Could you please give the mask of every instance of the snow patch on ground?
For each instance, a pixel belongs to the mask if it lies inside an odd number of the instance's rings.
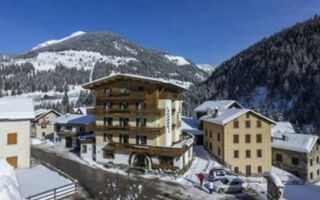
[[[6,63],[6,65],[15,64],[20,65],[24,63],[28,62],[32,63],[36,70],[42,71],[53,70],[57,67],[56,66],[62,65],[68,68],[75,68],[80,69],[82,68],[86,70],[91,70],[94,66],[96,62],[103,62],[107,64],[111,64],[117,67],[121,65],[124,65],[130,62],[138,62],[137,58],[130,57],[110,56],[106,56],[97,52],[87,51],[65,50],[67,51],[51,52],[42,52],[37,55],[37,57],[21,59],[13,60],[10,62]]]
[[[0,199],[3,200],[21,200],[23,199],[21,194],[19,191],[19,183],[15,172],[12,166],[8,164],[5,160],[0,158]]]
[[[164,57],[168,59],[170,62],[174,63],[179,66],[185,65],[189,65],[190,63],[184,58],[180,56],[168,55],[164,55]]]
[[[214,70],[215,72],[215,67],[209,64],[197,64],[197,67],[202,70],[206,72],[210,75],[211,75]]]
[[[40,44],[33,48],[31,49],[34,50],[47,46],[54,44],[59,43],[66,40],[80,35],[85,34],[86,33],[82,31],[78,31],[73,33],[69,36],[65,37],[61,39],[53,40],[51,40],[41,43]]]
[[[54,189],[55,188],[67,185],[72,183],[72,181],[61,176],[56,172],[50,170],[42,165],[38,165],[34,167],[29,169],[22,169],[16,170],[17,176],[20,183],[20,190],[24,197],[28,197],[32,195],[39,194],[39,193]]]
[[[115,49],[119,50],[117,51],[122,51],[124,50],[134,55],[137,55],[138,53],[135,49],[131,48],[128,46],[124,44],[119,43],[121,42],[115,41],[113,42]]]

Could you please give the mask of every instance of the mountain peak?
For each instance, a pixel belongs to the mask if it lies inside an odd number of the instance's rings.
[[[87,33],[82,31],[81,31],[77,31],[68,36],[60,39],[49,40],[45,42],[41,43],[33,48],[32,49],[32,50],[36,50],[43,47],[47,47],[46,46],[54,44],[59,43],[68,39],[81,35]]]

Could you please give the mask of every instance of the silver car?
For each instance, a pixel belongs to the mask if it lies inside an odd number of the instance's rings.
[[[229,172],[221,168],[215,168],[211,170],[210,171],[208,176],[208,180],[210,181],[213,181],[220,180],[228,178],[238,178],[233,174],[232,174]]]
[[[222,192],[229,193],[233,193],[242,192],[243,189],[247,187],[247,184],[243,182],[243,181],[238,178],[229,178],[222,179],[214,181],[213,183],[214,187],[214,190],[220,193]]]

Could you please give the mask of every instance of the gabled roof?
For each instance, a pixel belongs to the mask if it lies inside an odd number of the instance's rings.
[[[231,105],[236,104],[241,108],[242,108],[241,103],[240,105],[237,101],[231,100],[218,100],[214,101],[206,101],[201,104],[202,105],[197,106],[194,110],[196,112],[206,112],[208,109],[212,111],[216,108],[221,109],[226,109],[230,108]]]
[[[181,120],[182,122],[181,126],[182,124],[182,131],[195,135],[202,135],[203,133],[203,131],[201,130],[199,130],[200,124],[200,120],[196,119],[188,118],[184,116],[183,115]]]
[[[2,97],[4,98],[0,98],[0,120],[13,120],[30,119],[34,119],[35,117],[34,107],[33,100],[29,98],[13,97]]]
[[[268,121],[272,124],[275,124],[275,122],[269,118],[266,117],[262,115],[261,114],[249,109],[220,109],[222,110],[218,110],[218,114],[216,117],[212,117],[212,114],[206,115],[202,117],[201,116],[201,120],[217,124],[222,125],[224,125],[240,116],[249,112],[250,112]]]
[[[306,134],[288,133],[275,133],[277,134],[272,134],[272,139],[273,137],[272,143],[272,147],[275,148],[293,151],[305,153],[310,153],[312,149],[316,143],[319,138],[318,136]]]
[[[124,74],[116,73],[90,82],[89,82],[82,85],[83,88],[89,89],[95,86],[95,85],[99,85],[101,83],[106,82],[120,78],[129,78],[133,80],[141,80],[150,82],[163,84],[174,87],[178,89],[188,90],[187,89],[187,88],[183,86],[172,81],[159,78],[155,78],[138,75],[130,74]]]
[[[96,120],[95,119],[93,115],[82,115],[70,114],[66,114],[68,115],[63,115],[54,119],[51,120],[52,123],[65,124],[72,124],[87,125],[92,123]]]
[[[36,117],[34,121],[36,121],[44,116],[45,116],[51,112],[54,112],[56,115],[61,116],[61,115],[62,114],[57,111],[53,109],[48,109],[50,110],[44,109],[39,109],[35,111],[35,117]]]
[[[278,133],[295,133],[295,131],[291,123],[289,122],[276,122],[276,124],[275,125],[271,127],[271,132],[275,134]]]

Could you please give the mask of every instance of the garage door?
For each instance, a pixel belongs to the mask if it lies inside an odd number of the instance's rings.
[[[12,156],[14,157],[7,157],[7,162],[15,168],[17,168],[17,163],[18,157],[16,156]]]

